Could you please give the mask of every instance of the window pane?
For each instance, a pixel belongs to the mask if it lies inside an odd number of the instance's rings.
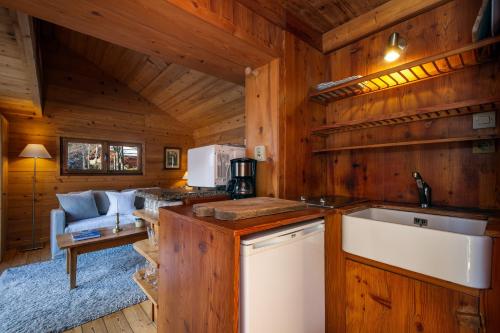
[[[88,143],[68,142],[67,147],[67,166],[68,170],[79,171],[90,171],[94,170],[98,171],[103,169],[102,156],[102,144],[98,143]]]
[[[137,146],[110,145],[110,170],[115,171],[139,171],[139,150]]]

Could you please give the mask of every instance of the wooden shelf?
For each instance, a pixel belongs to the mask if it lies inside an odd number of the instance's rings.
[[[144,270],[134,273],[133,278],[133,279],[143,291],[151,302],[156,306],[158,306],[158,293],[156,289],[147,282],[140,277],[139,274],[142,275],[144,274]]]
[[[372,93],[405,85],[448,74],[495,59],[494,52],[491,47],[500,42],[500,37],[493,37],[461,48],[404,64],[368,75],[321,91],[314,90],[309,94],[309,98],[313,101],[324,104],[350,97]]]
[[[448,104],[421,108],[397,113],[387,114],[360,120],[354,120],[336,123],[329,125],[320,126],[312,129],[312,135],[324,136],[335,133],[363,129],[374,127],[396,125],[410,122],[431,120],[433,119],[450,117],[481,112],[500,110],[500,97],[494,98],[475,100],[469,100]]]
[[[385,143],[363,145],[353,146],[347,146],[330,148],[315,150],[314,149],[313,153],[326,153],[345,150],[352,150],[374,148],[383,148],[401,146],[432,144],[460,142],[482,140],[487,140],[496,139],[500,138],[500,136],[496,135],[478,135],[476,136],[445,138],[435,139],[419,140],[399,142]]]
[[[147,259],[151,264],[156,265],[156,267],[159,267],[159,253],[158,246],[152,246],[148,238],[134,243],[133,246],[136,251]]]
[[[158,214],[155,214],[151,212],[144,209],[140,209],[142,210],[137,210],[133,212],[133,215],[137,217],[141,218],[150,223],[159,225],[159,218]]]

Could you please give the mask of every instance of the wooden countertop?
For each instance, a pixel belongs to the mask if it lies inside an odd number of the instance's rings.
[[[333,209],[309,208],[302,210],[277,214],[234,221],[228,221],[218,220],[212,217],[198,217],[193,213],[191,205],[183,205],[185,206],[165,207],[159,208],[160,214],[160,219],[163,214],[174,214],[182,218],[187,218],[196,223],[204,224],[217,229],[237,236],[241,236],[275,228],[281,226],[305,221],[326,216],[326,215],[334,213]]]

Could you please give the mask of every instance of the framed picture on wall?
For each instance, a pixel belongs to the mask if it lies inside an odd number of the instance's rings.
[[[181,148],[173,148],[165,147],[164,152],[164,163],[165,169],[180,169],[181,161]]]

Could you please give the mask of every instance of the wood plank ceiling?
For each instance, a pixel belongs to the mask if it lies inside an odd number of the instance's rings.
[[[31,19],[27,16],[21,13],[2,7],[0,9],[0,111],[5,114],[12,114],[24,116],[41,116],[42,111],[41,106],[37,56]]]
[[[322,50],[322,34],[327,32],[389,1],[390,0],[281,0],[236,0],[253,11],[261,15],[277,25],[297,35],[314,46],[319,50]]]
[[[213,75],[235,83],[243,84],[245,78],[244,71],[246,67],[258,68],[281,55],[282,41],[282,29],[256,14],[234,0],[134,0],[130,1],[114,0],[0,0],[0,4],[23,12],[38,18],[124,47]]]
[[[157,57],[143,54],[111,43],[64,28],[50,25],[50,29],[44,26],[44,30],[51,30],[53,34],[59,42],[96,65],[106,73],[126,85],[165,112],[194,130],[214,125],[230,118],[239,117],[244,117],[244,87],[240,85],[176,64],[167,62]]]

